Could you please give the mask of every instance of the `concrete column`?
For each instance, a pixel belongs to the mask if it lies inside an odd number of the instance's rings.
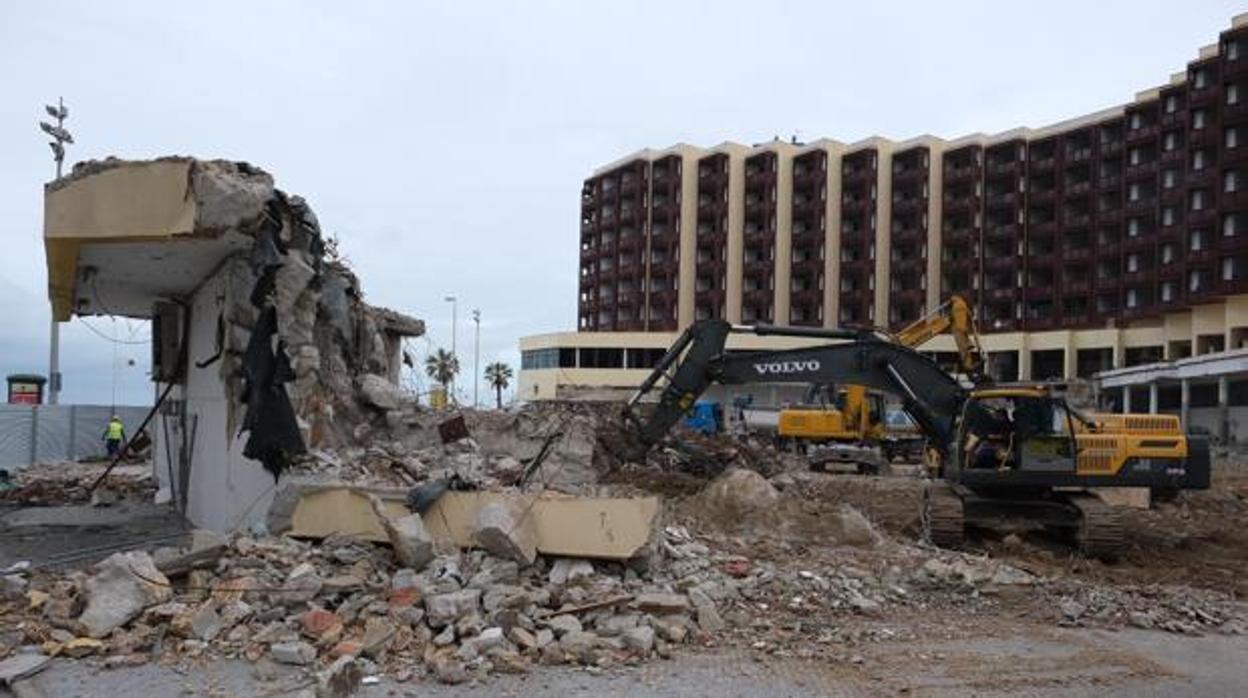
[[[1229,441],[1229,378],[1224,375],[1218,377],[1218,434],[1220,443],[1226,445]]]
[[[1020,347],[1018,354],[1018,381],[1023,382],[1032,380],[1032,362],[1031,351],[1024,336],[1021,349]]]
[[[1181,392],[1181,402],[1180,409],[1181,429],[1186,431],[1189,425],[1190,403],[1190,383],[1189,379],[1185,378],[1180,382]]]
[[[1126,414],[1131,412],[1131,386],[1128,385],[1123,387],[1122,408],[1122,413]]]
[[[1149,414],[1157,414],[1159,406],[1158,405],[1159,400],[1158,396],[1159,390],[1158,382],[1154,381],[1149,383]]]

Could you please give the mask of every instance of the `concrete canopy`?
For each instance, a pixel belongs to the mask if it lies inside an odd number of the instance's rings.
[[[132,162],[113,159],[83,164],[67,177],[47,185],[45,192],[45,247],[48,269],[49,298],[56,321],[68,321],[73,314],[88,315],[102,314],[149,317],[154,301],[164,298],[185,297],[232,253],[250,248],[251,238],[231,230],[230,220],[218,220],[220,212],[206,211],[204,206],[212,187],[201,186],[211,165],[186,158],[166,158],[161,160]],[[254,191],[245,201],[264,201],[272,191],[272,179],[257,170],[252,174]]]

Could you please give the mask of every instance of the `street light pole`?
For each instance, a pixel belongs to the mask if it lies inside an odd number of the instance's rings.
[[[63,98],[58,98],[58,106],[45,105],[45,112],[56,120],[56,125],[41,120],[40,128],[54,139],[48,143],[53,152],[56,165],[56,180],[60,179],[62,175],[66,143],[74,144],[72,136],[64,127],[65,120],[68,116],[68,110],[64,104]],[[60,324],[56,319],[53,308],[50,324],[50,338],[48,390],[48,404],[58,404],[62,378],[59,368],[59,346]]]
[[[453,295],[447,295],[444,300],[452,304],[452,321],[451,354],[458,361],[456,349],[457,337],[457,297]],[[457,382],[453,373],[451,384],[451,393],[450,398],[454,398],[456,386]]]
[[[479,408],[478,391],[480,379],[479,368],[480,325],[481,313],[479,309],[473,309],[472,314],[475,326],[473,384],[473,403],[474,409]]]

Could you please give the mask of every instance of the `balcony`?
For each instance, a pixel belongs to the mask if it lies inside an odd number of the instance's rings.
[[[1050,315],[1042,317],[1030,317],[1025,319],[1024,324],[1027,331],[1041,331],[1054,329],[1059,326],[1059,322],[1055,316]]]
[[[1030,222],[1027,225],[1027,232],[1032,235],[1052,235],[1056,233],[1057,228],[1057,224],[1055,220],[1051,219],[1046,221]]]
[[[902,215],[916,213],[927,208],[927,199],[919,196],[912,196],[903,198],[893,197],[892,210],[895,214]]]
[[[1242,99],[1239,103],[1231,105],[1224,105],[1222,108],[1221,117],[1224,125],[1230,125],[1242,123],[1248,121],[1248,101]],[[1245,91],[1241,87],[1241,93]]]
[[[921,242],[926,239],[926,230],[918,227],[908,226],[892,232],[891,239],[898,243]]]
[[[945,166],[943,176],[946,183],[963,182],[969,180],[976,179],[980,172],[980,167],[974,163],[957,166]]]
[[[1008,161],[991,164],[987,167],[987,173],[994,177],[1004,175],[1016,175],[1020,173],[1022,168],[1022,162],[1017,160],[1010,160]]]
[[[761,277],[770,275],[774,270],[774,263],[770,260],[759,260],[755,261],[745,261],[743,267],[743,274],[747,276]]]
[[[1158,208],[1158,200],[1154,197],[1146,197],[1141,199],[1133,201],[1127,201],[1125,205],[1125,212],[1129,215],[1152,214],[1156,213]]]
[[[806,260],[791,262],[792,276],[798,276],[804,274],[817,275],[823,272],[825,265],[825,261],[817,258],[806,259]]]
[[[849,214],[867,213],[875,209],[874,200],[865,197],[853,199],[842,199],[842,212]]]
[[[990,239],[1012,238],[1021,232],[1021,226],[1011,223],[988,227],[986,231],[986,237]]]
[[[1018,202],[1021,198],[1018,192],[1012,190],[1003,192],[991,193],[986,196],[986,201],[989,206],[998,207],[1011,206]]]
[[[1091,283],[1086,276],[1073,279],[1064,279],[1061,285],[1063,296],[1079,295],[1088,293],[1091,289]]]
[[[1139,143],[1155,139],[1159,131],[1157,124],[1148,124],[1134,129],[1128,128],[1125,135],[1125,139],[1127,143]]]
[[[963,244],[972,240],[976,235],[977,229],[966,227],[945,229],[942,234],[942,243],[947,244]]]

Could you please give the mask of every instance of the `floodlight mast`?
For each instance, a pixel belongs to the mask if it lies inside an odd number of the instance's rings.
[[[57,106],[45,105],[45,112],[57,121],[54,125],[45,121],[39,121],[40,129],[53,138],[48,144],[52,150],[56,167],[56,181],[62,177],[65,152],[65,144],[74,144],[72,134],[63,126],[69,114],[62,97],[59,97]],[[48,391],[48,404],[57,404],[62,386],[62,378],[59,368],[59,325],[53,313],[50,324],[50,341]]]

